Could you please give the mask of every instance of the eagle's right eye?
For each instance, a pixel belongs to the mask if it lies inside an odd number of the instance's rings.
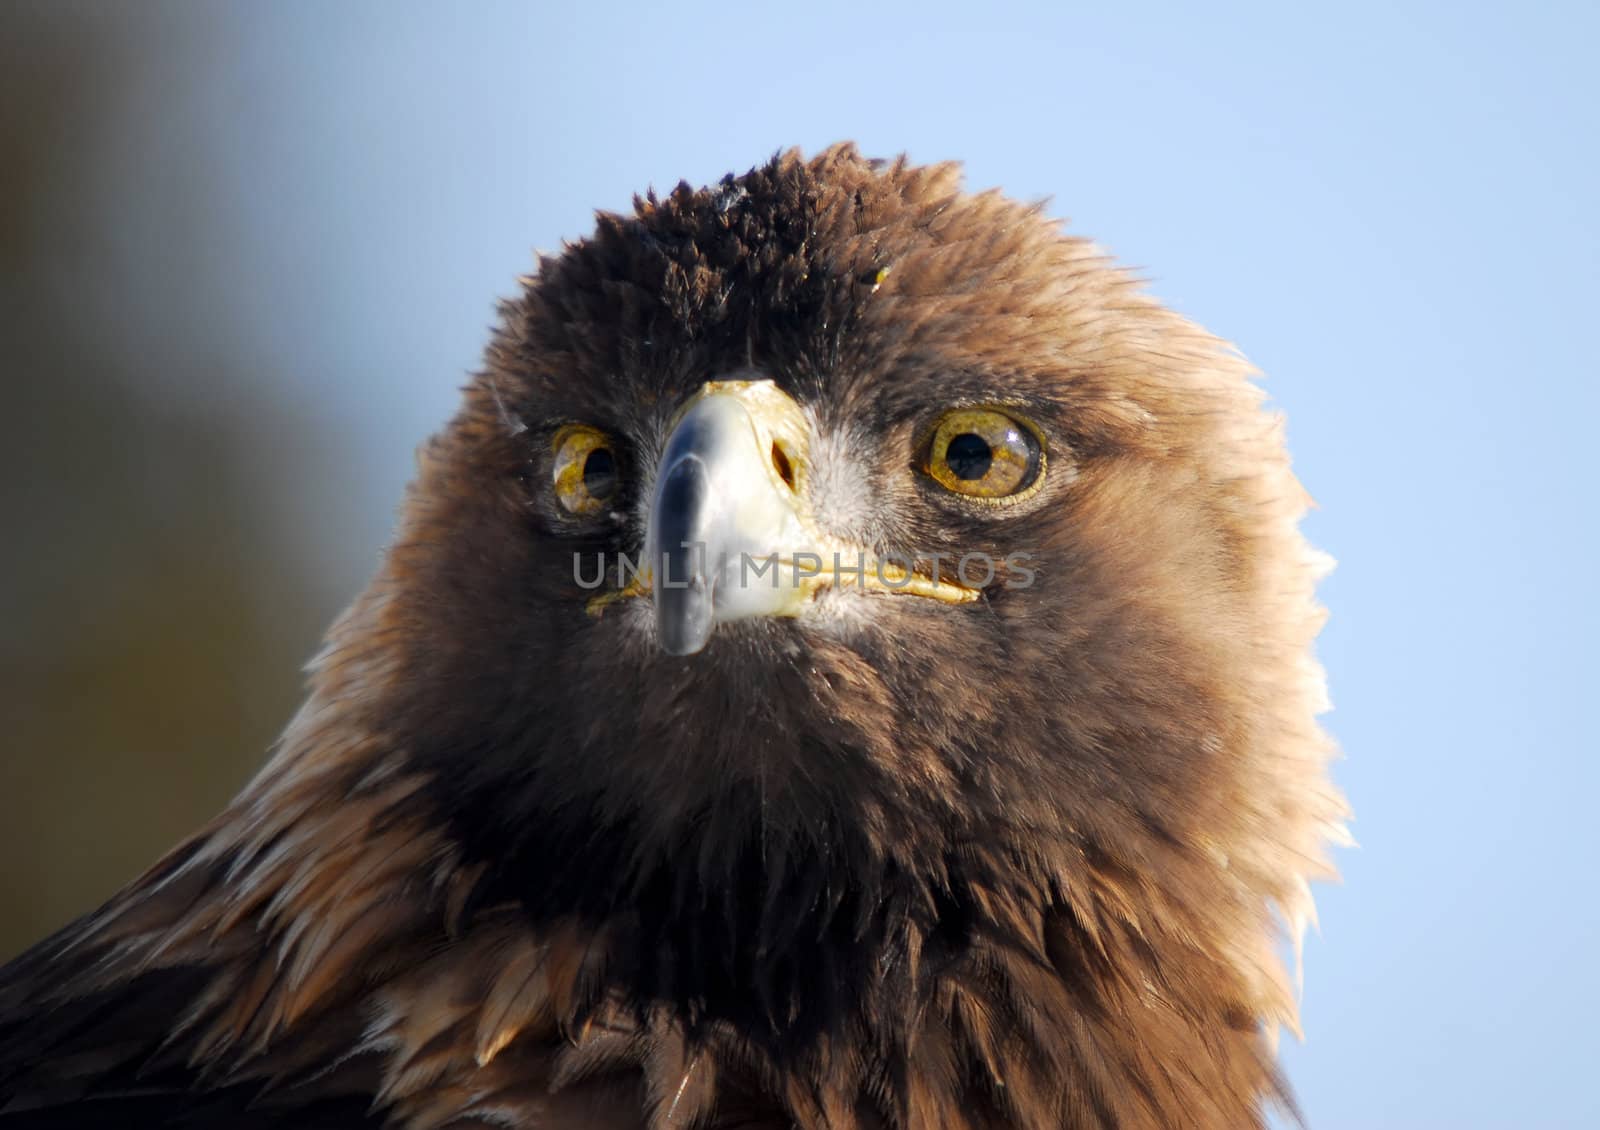
[[[618,462],[609,438],[597,429],[583,425],[569,425],[558,432],[553,440],[554,458],[552,473],[553,484],[558,500],[569,513],[583,515],[598,513],[616,493],[620,480]]]
[[[1041,479],[1045,464],[1043,446],[1035,430],[1004,412],[989,408],[962,408],[947,413],[939,421],[928,443],[921,469],[948,491],[986,502],[1003,502],[1031,492]]]

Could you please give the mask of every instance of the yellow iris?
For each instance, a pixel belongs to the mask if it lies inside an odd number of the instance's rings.
[[[600,512],[615,493],[619,479],[617,461],[609,437],[598,430],[584,425],[569,425],[558,432],[553,440],[554,456],[552,475],[554,490],[563,507],[570,513],[582,515]]]
[[[928,444],[923,470],[947,490],[975,499],[991,501],[1009,500],[1030,492],[1041,481],[1045,462],[1043,446],[1036,431],[1006,413],[990,408],[960,408],[947,413],[938,423]]]

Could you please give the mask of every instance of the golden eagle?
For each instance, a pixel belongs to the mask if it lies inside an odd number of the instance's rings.
[[[1345,808],[1327,779],[1315,555],[1296,531],[1306,500],[1246,364],[1228,347],[1149,298],[1095,246],[999,193],[964,194],[958,168],[865,160],[848,144],[807,159],[794,152],[710,187],[647,195],[540,265],[510,302],[456,418],[422,449],[395,541],[372,583],[330,631],[305,702],[267,766],[219,816],[118,895],[0,970],[0,1126],[786,1127],[861,1130],[1261,1126],[1266,1104],[1286,1100],[1271,1041],[1295,1016],[1278,944],[1303,926]]]

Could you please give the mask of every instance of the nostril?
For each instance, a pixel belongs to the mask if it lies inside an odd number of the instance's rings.
[[[793,465],[782,445],[778,442],[774,441],[771,448],[771,458],[773,466],[782,480],[792,491],[795,487],[795,481]]]

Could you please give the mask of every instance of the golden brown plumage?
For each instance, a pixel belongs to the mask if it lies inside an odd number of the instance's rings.
[[[457,418],[422,451],[395,545],[316,663],[310,696],[266,768],[216,820],[110,902],[0,971],[0,1128],[27,1125],[1061,1127],[1258,1126],[1264,1101],[1283,1097],[1270,1038],[1295,1012],[1275,950],[1280,917],[1297,933],[1344,809],[1326,777],[1313,586],[1319,565],[1295,529],[1305,501],[1245,364],[1215,339],[1145,297],[1092,246],[997,194],[961,195],[955,167],[868,163],[846,145],[807,161],[792,153],[717,187],[645,199],[542,267],[512,303]],[[603,600],[576,581],[572,555],[637,554],[669,524],[708,521],[696,459],[720,460],[685,419],[770,401],[784,526],[877,555],[945,553],[946,565],[920,563],[920,597],[832,584],[781,610],[734,619],[731,587],[694,597],[611,583]],[[928,473],[930,435],[950,408],[997,410],[1043,452],[1007,505],[961,495],[998,448],[939,478]],[[615,461],[561,474],[575,425]],[[990,584],[959,584],[950,563],[966,552],[1002,562]]]

